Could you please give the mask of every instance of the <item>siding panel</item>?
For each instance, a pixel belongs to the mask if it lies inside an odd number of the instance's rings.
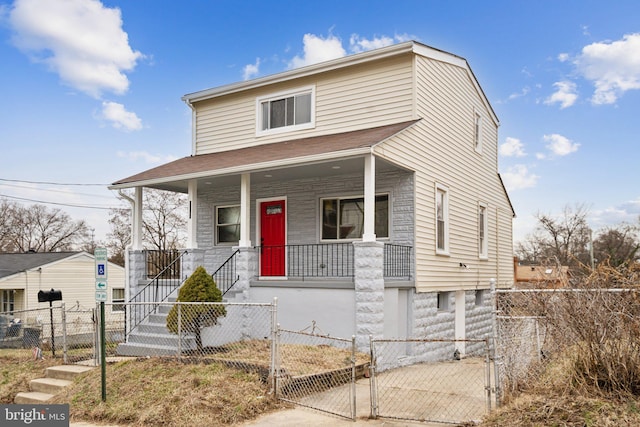
[[[203,154],[259,145],[293,139],[344,132],[389,124],[413,119],[411,55],[382,60],[370,64],[355,66],[348,71],[337,70],[272,86],[267,90],[263,88],[196,103],[196,154]],[[256,97],[311,85],[316,87],[316,103],[315,128],[313,129],[256,137]]]
[[[416,57],[417,113],[423,120],[407,131],[387,142],[376,151],[379,155],[416,171],[416,228],[417,290],[425,292],[437,290],[488,288],[490,278],[496,278],[501,285],[509,285],[513,281],[511,240],[511,211],[497,174],[497,128],[465,69],[423,57]],[[441,184],[449,188],[449,256],[435,254],[435,184]],[[489,255],[488,260],[479,260],[477,211],[479,202],[486,203],[489,209]],[[474,142],[474,116],[476,111],[482,115],[482,153],[476,152]],[[465,264],[468,268],[460,268],[460,263]]]

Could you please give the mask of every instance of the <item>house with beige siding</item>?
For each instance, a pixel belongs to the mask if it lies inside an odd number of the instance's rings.
[[[114,182],[111,189],[132,189],[133,241],[127,257],[128,295],[130,302],[147,287],[148,256],[142,245],[141,214],[143,189],[150,188],[188,194],[188,243],[181,256],[181,279],[200,264],[213,274],[227,301],[268,302],[278,297],[278,320],[285,329],[302,330],[313,325],[330,336],[355,337],[359,347],[366,348],[370,338],[483,338],[490,333],[490,284],[505,288],[513,285],[512,219],[515,214],[498,172],[498,119],[465,58],[412,41],[250,80],[195,92],[182,97],[192,112],[192,155]],[[462,354],[471,351],[461,343],[458,349]]]
[[[67,322],[72,323],[79,315],[85,322],[87,317],[86,312],[96,308],[96,276],[95,272],[96,264],[94,256],[86,252],[30,252],[26,253],[0,253],[0,339],[5,337],[8,320],[18,318],[22,325],[33,325],[47,323],[49,302],[39,302],[38,292],[60,291],[62,300],[51,301],[51,306],[58,308],[64,306]],[[116,304],[125,302],[125,269],[110,262],[107,267],[107,275],[108,292],[107,299],[109,314],[115,309],[123,312],[123,307]],[[72,335],[73,329],[69,328],[68,332]]]

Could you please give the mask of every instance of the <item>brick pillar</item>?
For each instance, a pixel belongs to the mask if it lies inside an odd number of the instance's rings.
[[[205,250],[201,249],[186,249],[182,252],[187,252],[183,255],[181,263],[181,277],[182,281],[186,280],[195,270],[198,266],[204,266],[205,262]],[[211,274],[213,272],[207,272]]]
[[[239,278],[238,282],[233,286],[233,291],[243,294],[237,297],[237,301],[248,302],[250,301],[250,297],[249,293],[250,289],[250,281],[257,277],[257,249],[250,247],[240,247],[233,250],[238,249],[236,268]]]
[[[126,298],[128,302],[141,289],[148,283],[146,275],[146,259],[144,250],[128,250],[126,255],[128,258],[126,275],[127,273],[129,280],[129,289],[126,290]]]
[[[358,351],[368,352],[370,347],[369,336],[371,335],[375,338],[383,338],[384,328],[384,244],[379,242],[354,242],[354,273],[355,295],[355,312],[356,344]]]

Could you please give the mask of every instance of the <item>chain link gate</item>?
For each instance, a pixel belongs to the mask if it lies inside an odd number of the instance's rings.
[[[355,383],[358,372],[363,373],[368,365],[369,354],[356,353],[355,336],[350,340],[293,331],[278,328],[276,335],[276,396],[282,400],[352,420],[356,419],[356,406]]]
[[[371,418],[387,418],[426,422],[450,423],[454,424],[480,420],[491,408],[492,391],[491,386],[491,362],[489,340],[375,340],[371,339]],[[462,344],[466,346],[468,357],[460,358],[457,345]]]

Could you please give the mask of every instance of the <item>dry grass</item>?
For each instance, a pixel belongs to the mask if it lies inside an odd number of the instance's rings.
[[[55,397],[52,403],[69,403],[71,420],[137,426],[233,425],[288,406],[270,396],[264,373],[269,367],[269,341],[247,341],[216,349],[203,357],[178,359],[146,358],[132,359],[108,365],[106,379],[107,400],[102,403],[101,370],[95,369],[80,377],[61,394]],[[2,403],[12,403],[17,392],[27,391],[29,380],[42,377],[46,367],[62,364],[61,359],[33,360],[30,350],[0,350],[0,363],[3,378],[0,387]],[[289,373],[296,375],[326,371],[350,365],[351,352],[328,346],[284,345],[282,351],[284,362],[282,367]],[[358,364],[368,361],[367,355],[359,354],[357,358]],[[238,369],[230,366],[243,366],[247,369]]]
[[[5,404],[13,403],[16,395],[19,392],[28,390],[30,380],[42,377],[45,369],[50,366],[54,366],[60,364],[60,359],[53,359],[35,360],[31,350],[0,349],[0,403]]]
[[[56,403],[70,403],[71,419],[123,425],[144,426],[234,425],[285,406],[268,395],[269,386],[262,381],[257,373],[248,373],[214,363],[185,363],[175,360],[150,358],[131,360],[107,365],[107,402],[101,401],[101,379],[100,370],[96,369],[86,374],[67,389],[65,393],[54,398]]]
[[[563,395],[552,396],[526,393],[519,396],[508,405],[496,411],[485,419],[479,426],[484,427],[544,427],[551,426],[574,427],[634,427],[640,425],[640,401],[636,399],[622,400],[612,400],[579,396]]]

